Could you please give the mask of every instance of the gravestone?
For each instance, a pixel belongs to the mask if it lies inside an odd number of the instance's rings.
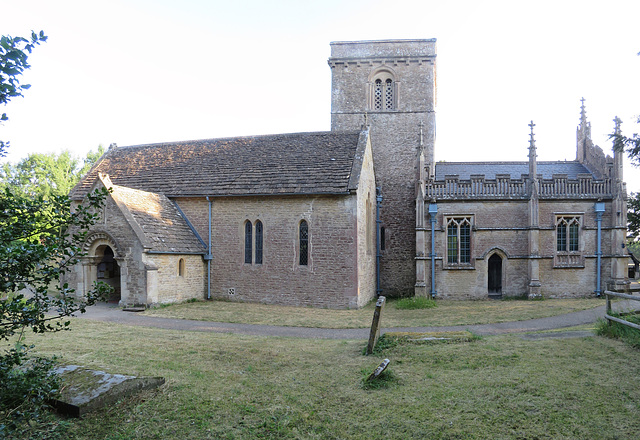
[[[388,359],[384,359],[372,373],[368,376],[367,381],[371,381],[375,379],[386,369],[390,362],[390,360]]]
[[[53,402],[53,406],[60,412],[73,417],[78,417],[90,411],[97,410],[115,402],[121,398],[129,396],[142,390],[156,388],[165,383],[165,379],[161,377],[140,377],[117,374],[112,374],[101,371],[87,369],[76,365],[59,366],[53,371],[60,376],[63,385],[60,397]]]

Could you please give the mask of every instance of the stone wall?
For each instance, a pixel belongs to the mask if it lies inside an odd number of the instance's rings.
[[[409,41],[363,42],[344,42],[332,43],[332,55],[329,62],[332,72],[332,131],[359,129],[365,122],[365,112],[371,128],[371,138],[375,167],[376,183],[382,190],[383,199],[381,217],[386,239],[381,261],[381,272],[383,295],[406,296],[413,294],[415,279],[415,204],[418,149],[420,140],[420,124],[423,123],[423,140],[428,164],[432,164],[435,139],[435,40],[413,40]],[[397,84],[397,107],[392,110],[375,110],[370,107],[370,77],[380,69],[386,69],[394,74]]]
[[[369,144],[364,155],[357,195],[357,217],[358,263],[357,267],[358,279],[358,299],[357,306],[361,307],[367,304],[375,297],[376,287],[376,202],[375,198],[376,190],[371,146]]]
[[[213,215],[211,289],[212,297],[226,300],[259,302],[273,304],[335,308],[355,308],[371,297],[371,286],[359,283],[358,226],[357,216],[358,200],[355,195],[339,196],[227,197],[213,198],[212,211]],[[254,224],[259,219],[263,225],[263,263],[244,263],[244,225],[247,220]],[[187,198],[176,201],[206,242],[208,238],[208,205],[206,199]],[[299,264],[299,223],[304,219],[309,223],[309,260],[306,266]],[[364,276],[370,271],[365,269]]]
[[[483,299],[488,297],[488,258],[497,251],[503,259],[502,296],[518,296],[527,294],[529,261],[533,258],[529,253],[528,201],[502,201],[439,201],[435,236],[436,252],[436,288],[438,297],[458,299]],[[540,266],[541,293],[546,297],[580,297],[593,295],[597,287],[596,265],[597,261],[597,226],[593,200],[556,200],[539,202],[539,256],[534,256]],[[471,265],[457,268],[443,267],[447,245],[445,217],[456,215],[473,216],[474,223],[472,231]],[[579,254],[582,259],[582,267],[560,267],[554,259],[556,255],[556,215],[579,215],[581,219],[579,234]],[[613,205],[610,201],[605,203],[605,212],[603,216],[601,246],[602,250],[601,283],[602,290],[612,281],[612,262],[624,257],[617,249],[617,244],[612,242],[616,229],[614,225],[616,214],[612,213]],[[427,286],[430,282],[430,261],[426,260]],[[430,249],[430,234],[427,232],[427,249]],[[425,224],[429,226],[428,217]]]
[[[189,299],[204,299],[206,296],[206,265],[201,255],[150,254],[146,255],[150,263],[157,267],[157,288],[149,299],[149,303],[168,303],[185,301]],[[179,274],[179,263],[181,259],[184,260],[184,273],[181,277]]]

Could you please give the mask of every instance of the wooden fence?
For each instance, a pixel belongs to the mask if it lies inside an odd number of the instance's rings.
[[[627,294],[609,291],[605,291],[606,299],[606,312],[605,317],[609,322],[614,321],[627,326],[640,330],[640,325],[615,317],[611,316],[612,311],[611,308],[611,297],[631,300],[640,301],[640,296],[635,296]]]

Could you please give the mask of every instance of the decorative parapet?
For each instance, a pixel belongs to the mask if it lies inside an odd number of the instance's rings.
[[[451,199],[526,199],[530,197],[532,181],[525,175],[518,179],[513,179],[507,174],[497,174],[495,179],[486,179],[484,175],[471,175],[468,180],[460,180],[458,175],[446,175],[444,180],[436,181],[432,180],[425,183],[425,200],[436,199],[436,200]],[[591,174],[579,174],[576,179],[569,179],[566,174],[556,174],[550,179],[544,179],[539,175],[537,181],[539,199],[590,198],[613,198],[611,179],[595,180]]]

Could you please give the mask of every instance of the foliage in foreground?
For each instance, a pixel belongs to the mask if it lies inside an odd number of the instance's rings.
[[[97,219],[107,191],[99,191],[89,196],[84,204],[72,210],[71,202],[66,194],[40,193],[36,191],[23,191],[21,187],[4,180],[0,188],[0,340],[7,345],[0,357],[0,382],[2,386],[0,397],[0,438],[53,438],[62,436],[59,423],[49,423],[50,415],[45,412],[48,399],[54,396],[58,389],[57,381],[51,374],[52,362],[38,357],[31,357],[22,342],[27,330],[40,334],[69,329],[69,322],[58,319],[80,312],[106,294],[110,289],[105,283],[94,286],[83,301],[75,301],[74,290],[65,285],[59,286],[61,275],[79,261],[88,229]],[[27,59],[34,46],[48,39],[42,31],[38,34],[32,32],[31,38],[0,36],[0,104],[7,104],[12,98],[19,97],[30,86],[20,84],[19,77],[29,66]],[[30,175],[28,169],[24,184],[35,181],[42,176]],[[9,144],[0,141],[0,156],[4,155]],[[4,112],[0,117],[0,121],[6,121],[8,116]],[[60,186],[59,191],[67,190]]]
[[[67,424],[58,418],[49,411],[48,403],[53,396],[57,395],[60,389],[59,377],[51,372],[55,365],[53,360],[40,357],[28,357],[26,351],[18,348],[10,351],[0,358],[0,382],[3,388],[0,394],[0,439],[47,439],[66,438],[66,432]]]
[[[612,338],[621,340],[633,347],[640,350],[640,330],[635,329],[626,325],[616,322],[610,322],[605,319],[599,319],[596,328],[596,334]],[[640,316],[636,315],[628,315],[612,314],[611,316],[620,318],[635,324],[640,324]]]
[[[28,56],[36,45],[46,41],[47,39],[42,30],[38,34],[32,32],[30,39],[20,37],[0,36],[0,104],[6,105],[12,98],[19,97],[23,97],[22,92],[30,88],[30,84],[20,84],[19,78],[25,70],[29,68],[28,60]],[[4,156],[6,150],[9,146],[9,142],[4,142],[0,139],[0,157]],[[0,115],[0,123],[9,120],[5,112]]]
[[[38,333],[67,329],[70,321],[59,321],[59,317],[69,316],[77,311],[84,312],[86,307],[94,303],[108,292],[110,288],[102,282],[89,291],[85,301],[75,301],[73,289],[66,285],[57,288],[61,275],[78,263],[82,253],[82,246],[86,238],[88,229],[97,219],[107,193],[105,189],[88,195],[86,205],[81,205],[72,212],[71,201],[65,196],[52,197],[47,200],[41,197],[34,199],[18,196],[7,189],[0,197],[0,341],[6,341],[16,335],[21,336],[26,328]],[[46,315],[51,311],[55,311],[54,315]]]
[[[25,332],[46,333],[69,329],[70,321],[58,319],[83,311],[110,291],[110,287],[103,283],[97,284],[88,292],[86,299],[79,301],[74,298],[75,292],[67,284],[60,286],[60,276],[79,262],[88,229],[96,220],[106,194],[103,190],[88,196],[86,205],[81,205],[72,212],[70,200],[65,196],[31,198],[17,195],[6,189],[0,196],[0,340],[11,347],[10,342],[16,344],[0,355],[0,379],[3,389],[0,405],[2,413],[2,437],[27,438],[29,430],[40,430],[48,400],[54,396],[58,389],[50,374],[52,364],[46,360],[29,357],[28,348],[22,344]],[[46,436],[42,431],[36,438],[54,438],[59,434],[57,423]]]

